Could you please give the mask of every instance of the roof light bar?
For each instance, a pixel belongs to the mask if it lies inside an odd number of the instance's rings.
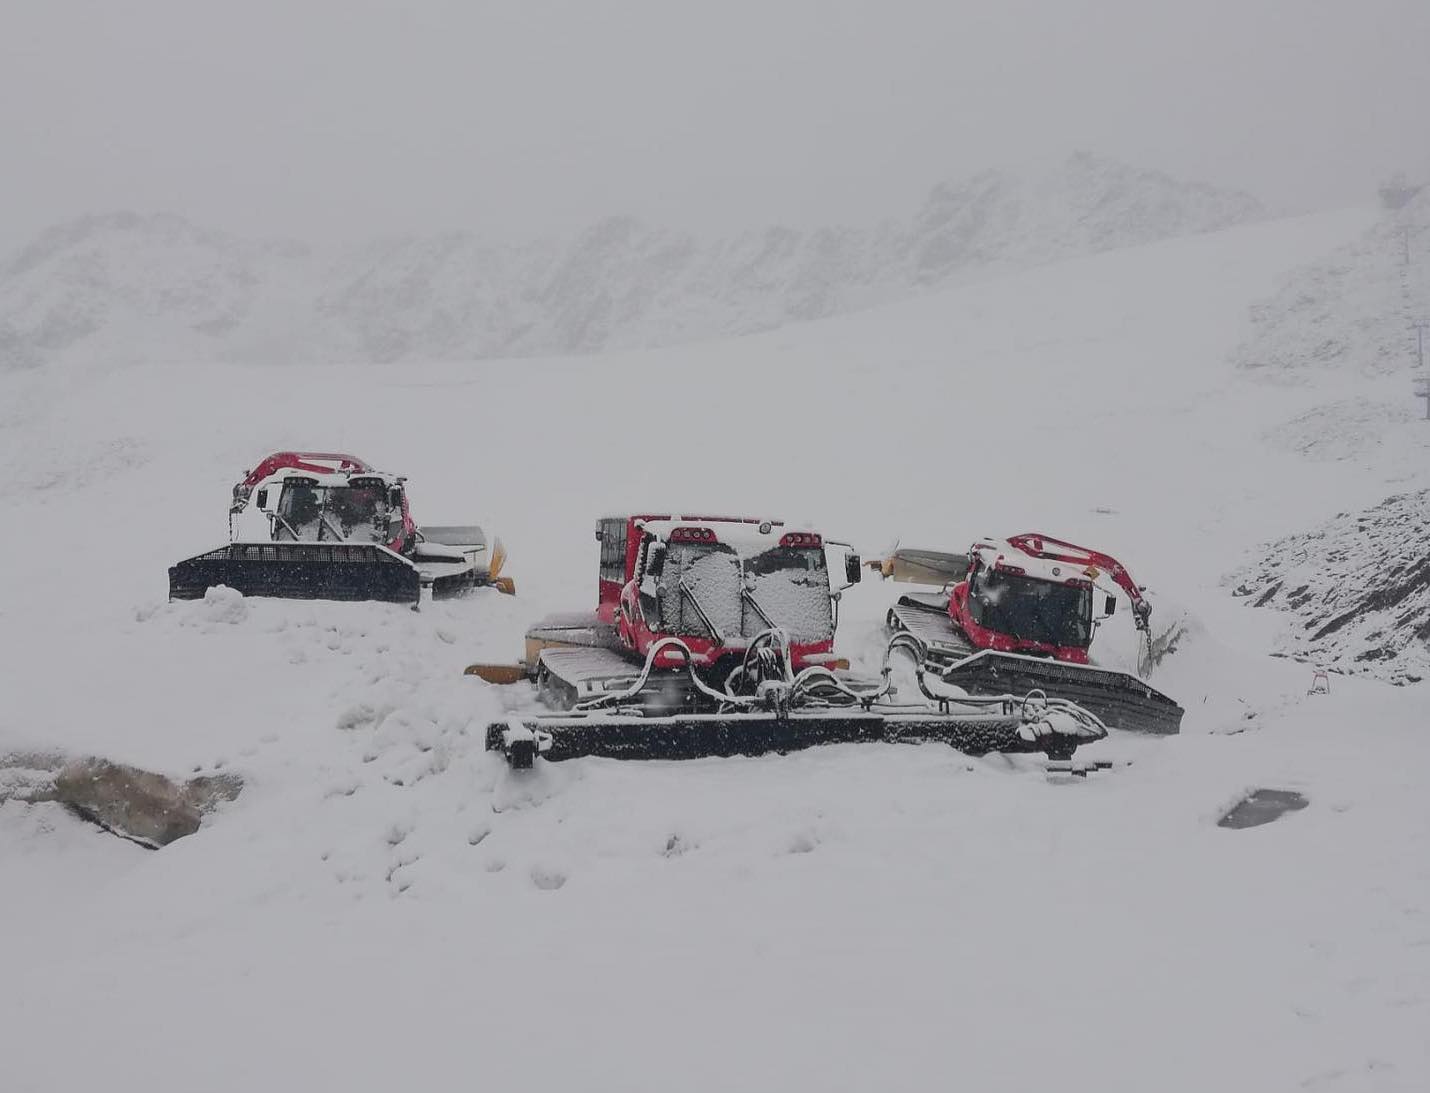
[[[804,532],[791,532],[783,534],[779,542],[782,547],[822,547],[822,538],[819,534]]]
[[[669,539],[671,543],[692,542],[704,542],[713,543],[717,541],[716,532],[707,528],[685,527],[676,527],[670,534]]]

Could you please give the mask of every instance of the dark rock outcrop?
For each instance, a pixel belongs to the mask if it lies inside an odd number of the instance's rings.
[[[1234,595],[1245,597],[1251,606],[1281,608],[1297,619],[1284,638],[1282,651],[1340,671],[1373,675],[1401,685],[1430,678],[1430,490],[1393,496],[1365,512],[1340,514],[1320,528],[1272,543],[1262,559],[1233,575]]]

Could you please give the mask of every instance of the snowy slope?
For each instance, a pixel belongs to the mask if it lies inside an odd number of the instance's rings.
[[[1355,237],[1367,218],[1353,213],[1246,227],[1009,273],[888,307],[731,341],[581,359],[274,369],[156,364],[95,373],[48,367],[0,376],[0,451],[13,539],[0,593],[6,700],[0,708],[0,751],[41,746],[102,754],[173,773],[223,769],[244,775],[246,790],[194,836],[153,855],[96,834],[48,806],[0,805],[0,863],[22,898],[0,901],[0,1028],[10,1031],[0,1069],[5,1089],[445,1088],[824,1089],[1032,1088],[1422,1090],[1430,1079],[1430,815],[1423,806],[1425,684],[1396,689],[1354,677],[1311,699],[1309,667],[1270,657],[1280,619],[1242,610],[1220,582],[1261,543],[1430,480],[1430,460],[1407,465],[1394,445],[1318,462],[1270,444],[1265,431],[1344,394],[1331,376],[1290,391],[1256,382],[1230,360],[1252,301],[1270,296],[1287,273]],[[595,599],[593,521],[603,511],[668,504],[780,515],[849,536],[869,554],[893,541],[958,546],[981,534],[1041,528],[1113,550],[1148,584],[1159,615],[1192,608],[1195,630],[1155,678],[1189,710],[1182,737],[1098,744],[1121,767],[1099,782],[1051,786],[1033,761],[971,760],[935,747],[827,748],[782,758],[642,765],[583,760],[515,778],[479,749],[483,724],[519,695],[458,674],[469,660],[513,658],[528,620]],[[419,520],[485,523],[507,540],[520,593],[423,608],[231,600],[166,604],[165,565],[222,539],[228,486],[259,452],[289,444],[335,445],[407,474]],[[1301,789],[1312,805],[1272,826],[1234,833],[1213,825],[1220,810],[1254,784]],[[871,582],[846,598],[840,649],[867,659],[894,588]],[[1131,648],[1125,613],[1098,642]]]
[[[1282,382],[1298,382],[1310,373],[1334,371],[1364,379],[1387,376],[1400,378],[1404,389],[1415,362],[1415,336],[1410,323],[1430,317],[1430,190],[1425,190],[1399,210],[1384,212],[1356,238],[1309,262],[1284,280],[1277,292],[1254,305],[1251,331],[1236,353],[1245,368]]]
[[[1419,360],[1412,322],[1430,315],[1430,192],[1423,192],[1398,209],[1383,211],[1359,236],[1287,275],[1276,293],[1252,306],[1250,330],[1234,356],[1250,377],[1285,392],[1285,402],[1298,410],[1267,428],[1263,436],[1270,446],[1324,467],[1339,465],[1354,472],[1371,465],[1385,470],[1386,491],[1345,505],[1329,505],[1324,520],[1264,546],[1228,579],[1247,602],[1290,612],[1276,647],[1285,654],[1322,666],[1402,682],[1420,682],[1430,666],[1423,567],[1427,551],[1425,495],[1403,489],[1421,483],[1430,440],[1422,404],[1412,398]]]
[[[0,367],[24,367],[55,359],[204,359],[281,364],[296,361],[380,362],[596,352],[603,349],[648,347],[765,330],[905,297],[989,270],[1008,269],[1254,221],[1266,215],[1253,198],[1079,154],[1057,164],[982,173],[965,181],[937,186],[914,214],[867,227],[801,230],[778,226],[711,240],[665,230],[625,217],[606,218],[571,239],[497,245],[465,233],[387,240],[328,254],[293,245],[258,245],[199,230],[171,217],[89,217],[45,232],[0,276]]]

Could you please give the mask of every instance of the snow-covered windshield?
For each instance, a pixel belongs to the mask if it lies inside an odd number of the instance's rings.
[[[786,629],[792,641],[809,642],[830,638],[833,630],[832,608],[825,552],[822,547],[776,547],[750,557],[745,560],[747,616],[751,608],[751,600],[778,625]],[[748,635],[764,627],[756,626]]]
[[[312,486],[304,484],[285,484],[278,506],[278,538],[305,541],[332,541],[349,540],[384,543],[389,539],[390,508],[382,489],[370,486]]]
[[[983,627],[1021,639],[1063,646],[1086,647],[1090,640],[1092,593],[1091,587],[1080,587],[992,570],[985,569],[971,581],[968,602],[969,609],[974,621]]]
[[[777,547],[743,559],[727,545],[718,543],[670,543],[662,572],[655,584],[655,605],[661,632],[710,636],[712,625],[722,640],[753,636],[774,625],[786,629],[792,641],[809,642],[830,638],[833,630],[827,569],[823,549]]]

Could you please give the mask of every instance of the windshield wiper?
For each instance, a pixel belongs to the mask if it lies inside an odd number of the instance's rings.
[[[724,640],[722,635],[714,624],[694,593],[682,576],[677,585],[677,590],[688,597],[700,621],[707,629],[717,645],[724,645]]]
[[[270,514],[272,519],[281,524],[284,529],[286,529],[294,541],[299,541],[298,534],[291,524],[279,513],[275,512]],[[274,535],[275,541],[277,537],[275,531]]]
[[[742,582],[741,589],[741,595],[744,600],[749,603],[760,617],[767,628],[774,629],[776,624],[766,611],[762,608],[749,589],[745,588]]]

